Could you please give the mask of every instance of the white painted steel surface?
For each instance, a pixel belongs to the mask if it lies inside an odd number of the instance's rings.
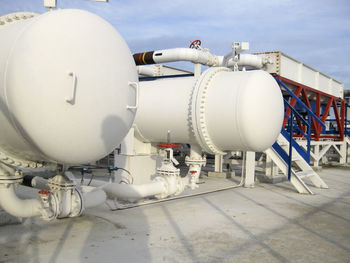
[[[261,71],[233,72],[224,68],[209,68],[197,81],[192,77],[168,79],[140,82],[140,99],[139,108],[135,120],[135,135],[144,142],[166,142],[169,129],[171,133],[171,141],[179,143],[198,143],[206,152],[213,153],[236,150],[251,151],[262,151],[271,146],[278,136],[282,125],[284,107],[280,89],[276,82],[268,73]]]
[[[71,164],[87,163],[102,158],[113,150],[128,132],[134,119],[135,110],[127,109],[127,105],[135,106],[135,88],[127,83],[137,81],[137,71],[128,46],[116,30],[108,23],[99,17],[86,11],[65,9],[47,13],[33,18],[13,23],[0,28],[0,147],[5,154],[28,160],[43,160]]]
[[[344,84],[334,79],[291,57],[279,51],[273,52],[257,53],[262,59],[269,57],[273,63],[265,64],[263,69],[270,73],[273,73],[296,82],[320,91],[337,97],[344,98]]]

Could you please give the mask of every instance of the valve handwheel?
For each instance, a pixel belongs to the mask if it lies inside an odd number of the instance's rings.
[[[195,40],[191,42],[190,47],[191,48],[198,48],[201,44],[201,40]]]
[[[167,144],[158,144],[157,146],[161,148],[177,148],[181,146],[177,144],[165,143]]]

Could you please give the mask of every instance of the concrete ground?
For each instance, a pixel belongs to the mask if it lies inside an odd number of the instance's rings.
[[[257,184],[255,188],[237,188],[219,192],[116,211],[111,211],[106,205],[86,211],[84,215],[78,218],[58,220],[46,222],[36,219],[26,219],[23,224],[0,226],[0,262],[182,262],[329,262],[350,262],[350,168],[326,168],[319,172],[331,189],[313,189],[317,195],[298,195],[288,182],[276,184]]]

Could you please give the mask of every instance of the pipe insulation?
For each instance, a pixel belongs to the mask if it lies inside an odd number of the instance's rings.
[[[102,181],[97,180],[93,180],[90,185],[97,187],[101,187],[105,191],[107,195],[111,197],[115,197],[125,199],[139,199],[153,196],[161,194],[167,191],[166,190],[164,183],[160,181],[154,181],[151,183],[139,185],[130,184],[126,184],[110,183]]]
[[[224,66],[233,67],[235,63],[231,58],[228,62],[228,65],[224,65],[224,56],[217,56],[212,54],[207,50],[203,50],[187,48],[175,48],[173,49],[169,49],[146,52],[141,53],[137,53],[133,55],[136,65],[156,64],[161,63],[181,61],[189,61],[189,62],[201,64],[209,66]],[[248,66],[253,67],[257,69],[261,69],[264,65],[263,59],[257,55],[249,54],[240,54],[237,62],[239,66]]]
[[[135,137],[144,142],[166,142],[169,130],[172,142],[180,143],[197,144],[206,152],[213,154],[224,154],[228,151],[251,151],[260,152],[270,147],[276,140],[280,132],[282,125],[284,110],[283,100],[280,88],[272,76],[266,72],[260,70],[234,72],[227,68],[219,67],[213,67],[205,71],[198,79],[191,77],[146,81],[140,82],[139,99],[139,106],[135,120]]]
[[[14,187],[16,187],[12,184],[6,187],[4,186],[0,186],[0,206],[8,213],[16,217],[24,218],[28,217],[41,216],[40,209],[43,207],[38,199],[21,199],[16,195]]]
[[[86,186],[82,186],[82,193],[84,201],[84,208],[90,208],[98,206],[102,204],[106,201],[107,197],[106,193],[101,189],[97,189],[94,187]]]

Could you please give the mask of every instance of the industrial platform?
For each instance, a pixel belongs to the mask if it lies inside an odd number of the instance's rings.
[[[82,217],[44,222],[39,219],[29,218],[22,224],[0,226],[0,262],[182,262],[346,262],[350,262],[350,167],[328,167],[319,172],[329,186],[329,189],[313,189],[316,195],[306,195],[298,194],[288,181],[277,184],[256,184],[255,189],[239,188],[121,210],[112,211],[105,205],[86,211]],[[222,180],[208,180],[205,184],[214,184]]]

